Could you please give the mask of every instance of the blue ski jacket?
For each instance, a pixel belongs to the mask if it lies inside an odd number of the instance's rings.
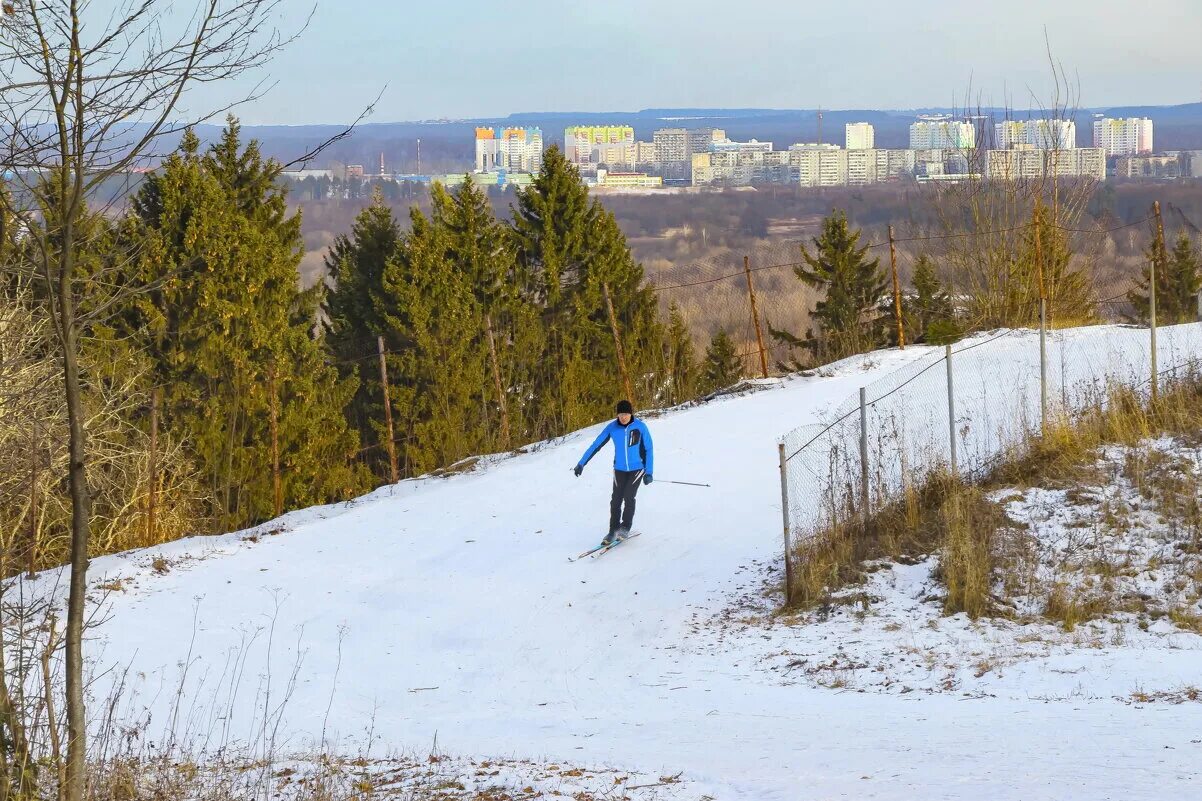
[[[604,445],[607,440],[612,440],[614,444],[614,469],[628,471],[645,470],[646,475],[653,475],[653,444],[649,429],[641,420],[633,417],[629,424],[622,426],[615,418],[600,433],[578,462],[578,466],[583,467]]]

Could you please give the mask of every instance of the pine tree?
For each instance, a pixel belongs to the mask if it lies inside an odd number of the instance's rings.
[[[387,262],[397,256],[402,232],[391,210],[377,191],[371,204],[357,215],[350,234],[337,236],[324,260],[330,284],[325,306],[326,341],[344,376],[356,380],[358,385],[355,395],[346,408],[347,419],[359,435],[361,442],[376,446],[364,451],[365,461],[380,480],[390,480],[382,395],[377,361],[371,357],[377,350],[376,338],[385,331],[379,310],[384,304],[381,298],[383,275]]]
[[[674,302],[669,308],[669,321],[663,351],[667,383],[666,398],[669,404],[675,405],[693,398],[699,378],[692,338],[678,306]]]
[[[214,530],[229,530],[268,518],[275,510],[271,421],[274,416],[284,508],[346,498],[365,488],[364,474],[349,461],[358,448],[358,438],[345,422],[342,409],[356,389],[354,380],[342,381],[325,362],[322,344],[313,337],[320,292],[297,290],[297,268],[303,251],[299,214],[289,214],[277,162],[262,159],[255,142],[242,148],[237,121],[232,119],[220,141],[202,156],[195,134],[186,133],[179,151],[139,189],[124,227],[137,283],[155,287],[122,310],[122,323],[129,335],[143,342],[154,363],[154,381],[163,388],[162,429],[187,443],[204,475],[213,504]]]
[[[1181,231],[1168,264],[1169,284],[1169,296],[1173,299],[1166,319],[1176,323],[1192,322],[1198,319],[1198,303],[1199,293],[1202,288],[1202,273],[1200,273],[1199,256],[1188,234]]]
[[[1181,231],[1171,254],[1167,253],[1158,236],[1154,236],[1147,252],[1148,264],[1143,268],[1141,278],[1128,297],[1135,309],[1135,319],[1145,324],[1150,323],[1150,301],[1151,267],[1155,262],[1157,275],[1157,324],[1173,324],[1197,320],[1199,291],[1202,291],[1202,274],[1200,270],[1198,254],[1188,234]]]
[[[705,354],[702,382],[704,392],[712,392],[736,384],[743,376],[743,366],[732,341],[724,328],[720,328],[713,338]]]
[[[1043,290],[1047,300],[1048,319],[1061,326],[1090,323],[1095,318],[1095,306],[1089,279],[1085,271],[1072,267],[1072,253],[1066,232],[1056,224],[1052,214],[1039,214],[1038,228],[1039,246],[1036,248],[1036,234],[1034,226],[1024,233],[1017,257],[1006,286],[1002,288],[1001,296],[1006,308],[1004,315],[996,320],[997,324],[1011,326],[1038,325],[1040,290],[1040,266],[1042,270]]]
[[[473,276],[451,256],[455,253],[448,219],[462,212],[441,186],[435,186],[432,217],[426,217],[416,207],[410,210],[411,229],[402,239],[398,257],[387,264],[383,280],[382,313],[394,355],[389,357],[390,380],[393,386],[406,473],[413,475],[446,465],[487,448],[496,438],[484,409],[486,396],[491,396],[482,307],[476,298]]]
[[[532,427],[541,437],[559,434],[608,414],[615,396],[624,393],[605,293],[609,294],[635,394],[653,395],[662,334],[655,298],[645,285],[642,266],[634,260],[613,215],[589,198],[576,170],[555,146],[546,152],[540,174],[531,186],[519,193],[511,224],[517,253],[517,279],[527,303],[538,311],[542,336],[529,391]]]
[[[936,274],[934,264],[926,254],[921,254],[915,264],[913,279],[914,295],[903,298],[903,313],[906,323],[907,339],[928,344],[946,344],[960,337],[959,325],[954,317],[954,309],[951,299]]]
[[[480,423],[479,439],[487,450],[514,448],[516,437],[526,436],[522,399],[513,391],[527,372],[514,353],[517,344],[530,341],[534,330],[533,310],[525,303],[516,286],[517,267],[515,250],[508,230],[496,220],[485,192],[465,176],[464,182],[451,194],[436,186],[433,197],[435,223],[446,228],[446,257],[466,279],[473,295],[479,327],[475,334],[485,351],[486,368],[482,387],[476,391],[490,412]]]
[[[886,280],[878,259],[867,260],[867,246],[857,247],[861,232],[850,230],[845,214],[838,210],[824,220],[821,236],[812,238],[815,251],[813,255],[802,245],[803,264],[794,269],[795,275],[807,285],[823,292],[824,298],[815,304],[812,317],[817,323],[817,333],[811,328],[804,338],[769,327],[774,338],[794,348],[804,348],[817,361],[826,362],[869,349],[883,339],[879,325],[871,326],[879,317],[875,312],[886,290]],[[795,358],[789,367],[800,368],[800,362]]]

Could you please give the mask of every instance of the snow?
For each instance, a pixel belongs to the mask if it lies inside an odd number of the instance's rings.
[[[301,750],[316,741],[416,752],[431,745],[466,759],[515,759],[655,776],[683,774],[669,797],[731,799],[1135,799],[1202,797],[1202,707],[1194,703],[1134,702],[1134,692],[1167,692],[1202,684],[1201,637],[1157,628],[1121,641],[1083,626],[1071,635],[1048,626],[986,625],[941,615],[929,595],[931,563],[883,566],[871,576],[869,609],[842,607],[803,626],[772,614],[782,536],[777,443],[787,430],[819,419],[866,384],[936,354],[935,348],[910,347],[846,360],[816,376],[756,382],[751,390],[647,417],[656,445],[657,482],[640,490],[635,528],[644,535],[599,558],[568,562],[604,534],[610,484],[608,463],[599,454],[579,480],[569,470],[603,423],[512,457],[487,457],[466,474],[406,481],[348,503],[290,513],[255,530],[96,559],[90,575],[94,587],[120,579],[121,591],[94,592],[96,619],[88,652],[99,660],[92,692],[100,699],[124,679],[123,716],[152,715],[153,727],[188,726],[194,736],[251,740],[277,723],[287,746]],[[1117,326],[1067,333],[1079,358],[1063,369],[1088,377],[1113,351],[1147,333]],[[1188,352],[1202,342],[1202,325],[1161,329],[1162,347]],[[1036,340],[1029,332],[981,348],[1026,363]],[[169,715],[177,681],[189,700],[181,721]],[[45,573],[24,590],[62,585]],[[967,405],[973,381],[965,380],[957,401]],[[666,483],[669,479],[713,484],[707,489]]]

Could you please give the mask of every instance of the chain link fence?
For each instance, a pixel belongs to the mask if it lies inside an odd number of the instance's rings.
[[[1124,325],[1093,326],[1055,331],[1019,330],[984,333],[931,352],[900,369],[867,384],[813,424],[803,425],[787,433],[780,444],[787,557],[804,553],[822,533],[867,515],[915,490],[940,471],[951,471],[968,480],[981,479],[999,460],[1042,432],[1049,420],[1068,418],[1107,400],[1109,389],[1120,386],[1147,396],[1156,387],[1196,372],[1202,357],[1202,322],[1155,328]]]

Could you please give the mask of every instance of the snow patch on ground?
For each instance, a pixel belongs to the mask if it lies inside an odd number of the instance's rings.
[[[1048,700],[1112,699],[1127,703],[1196,701],[1202,698],[1202,635],[1196,628],[1202,617],[1202,550],[1197,527],[1186,527],[1167,505],[1179,510],[1202,497],[1198,477],[1202,449],[1166,436],[1134,447],[1110,446],[1102,450],[1088,481],[1061,488],[1004,488],[990,493],[1014,525],[999,535],[1008,565],[994,592],[1014,605],[1010,616],[972,620],[963,614],[944,615],[944,589],[937,577],[938,557],[931,555],[906,565],[884,560],[867,563],[867,581],[837,593],[832,603],[805,613],[777,614],[779,570],[768,567],[763,592],[747,595],[713,619],[694,619],[694,634],[711,649],[754,650],[757,661],[783,684],[804,684],[836,690],[898,694],[949,693],[961,696]],[[1074,624],[1048,619],[1046,613],[1051,596],[1076,604],[1089,619]]]

